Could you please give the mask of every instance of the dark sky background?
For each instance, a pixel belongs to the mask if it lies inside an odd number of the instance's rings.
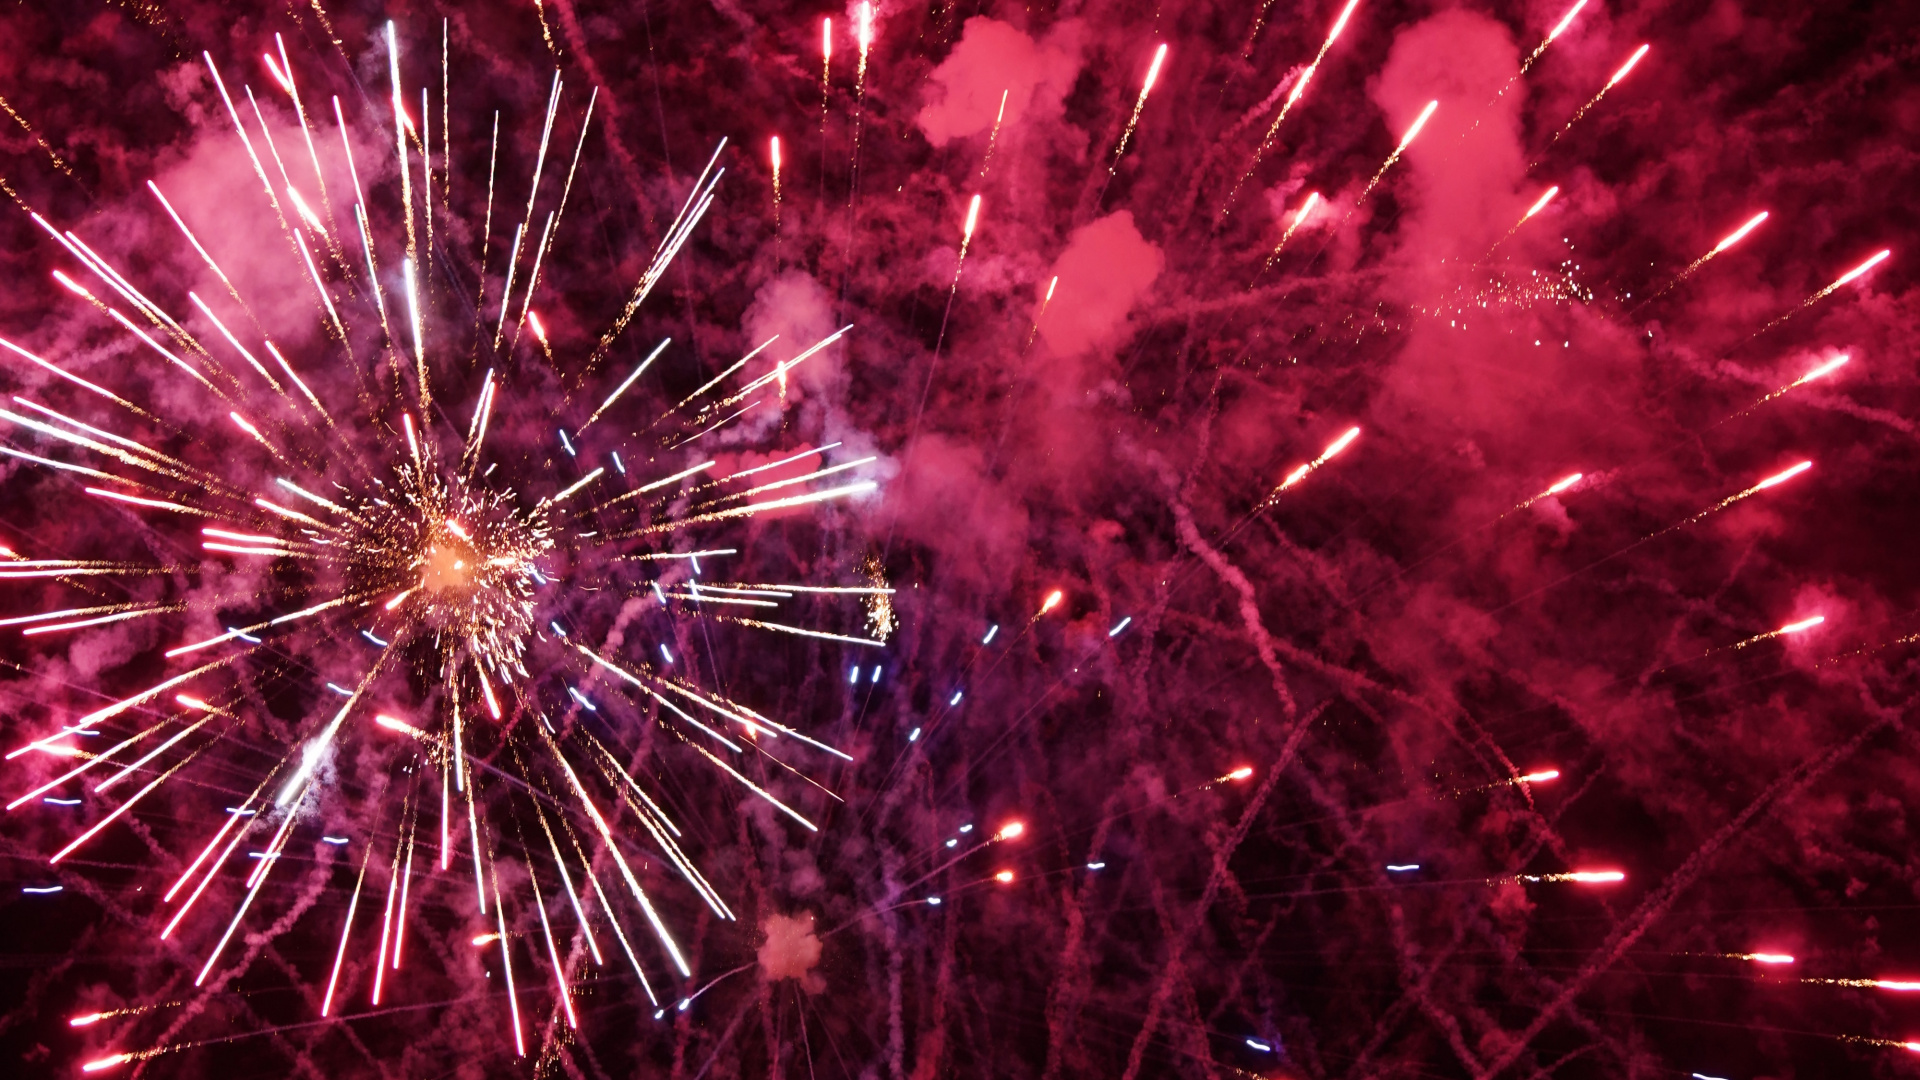
[[[251,491],[284,474],[201,389],[49,277],[58,269],[107,294],[26,212],[73,230],[204,341],[219,341],[186,292],[244,320],[145,187],[165,191],[362,454],[394,458],[395,374],[366,294],[334,274],[352,356],[333,340],[206,71],[205,49],[235,95],[250,84],[297,185],[313,175],[291,106],[260,58],[283,35],[341,223],[352,190],[329,97],[344,111],[397,328],[401,209],[381,22],[396,21],[409,111],[427,86],[438,201],[426,318],[442,450],[455,454],[489,365],[503,381],[489,445],[499,484],[545,493],[622,452],[637,482],[702,460],[645,423],[777,332],[736,385],[848,322],[855,328],[708,445],[727,469],[838,440],[827,465],[874,454],[872,496],[693,532],[685,543],[739,549],[733,580],[860,585],[871,557],[900,592],[884,650],[629,610],[650,570],[568,540],[569,567],[607,591],[549,590],[541,610],[638,664],[669,643],[695,680],[852,754],[780,753],[844,802],[763,760],[751,775],[821,825],[812,834],[744,792],[549,640],[530,652],[522,706],[500,731],[479,727],[528,1057],[515,1059],[497,947],[478,948],[470,860],[415,875],[406,969],[368,1004],[380,904],[409,786],[437,830],[439,785],[396,738],[355,715],[309,812],[206,987],[192,982],[242,894],[236,867],[167,942],[165,891],[225,815],[373,662],[356,622],[315,623],[206,682],[243,716],[156,795],[57,868],[44,860],[126,796],[75,785],[0,817],[0,1073],[68,1076],[105,1054],[177,1047],[117,1075],[483,1077],[1899,1077],[1919,1072],[1920,996],[1800,980],[1920,978],[1920,869],[1911,838],[1920,642],[1912,193],[1920,181],[1920,37],[1909,5],[1591,1],[1519,82],[1510,81],[1567,4],[1363,0],[1255,168],[1254,150],[1339,12],[1337,3],[882,4],[861,94],[851,8],[738,3],[300,4],[75,1],[0,11],[1,173],[20,208],[0,211],[0,336],[143,403],[162,420],[138,422],[7,352],[0,389],[155,442]],[[9,749],[185,668],[162,651],[304,596],[286,573],[205,555],[190,523],[87,498],[84,479],[10,460],[0,472],[0,542],[27,558],[119,558],[201,570],[77,585],[6,581],[0,616],[138,598],[190,604],[181,614],[29,639],[0,627],[0,716]],[[593,911],[607,964],[595,967],[510,774],[539,709],[621,747],[687,830],[685,843],[738,919],[716,920],[628,815],[614,824],[695,970],[678,979],[623,895],[615,903],[666,1009],[659,1018]],[[523,221],[553,71],[564,81],[533,228],[555,207],[592,90],[599,96],[534,304],[553,346],[488,349],[513,227]],[[714,206],[603,362],[589,360],[723,136]],[[664,336],[675,340],[617,413],[566,458],[557,443]],[[580,1029],[566,1027],[524,868],[531,861],[576,989]],[[377,703],[430,725],[446,687],[418,671],[382,683]],[[317,1016],[362,858],[372,854],[335,1013]],[[310,482],[355,484],[347,454],[310,439],[297,453]],[[863,632],[857,604],[806,600],[794,620],[838,634]],[[37,753],[0,765],[9,800],[67,767]],[[11,424],[6,446],[103,469],[103,460]],[[1278,482],[1356,424],[1351,446],[1261,510]],[[1439,111],[1364,202],[1357,198],[1429,99]],[[1557,142],[1554,136],[1643,41],[1650,54]],[[1114,156],[1157,44],[1170,50],[1122,156]],[[1809,473],[1666,531],[1803,459]],[[1766,223],[1680,282],[1683,269],[1760,210]],[[1803,311],[1802,302],[1884,247],[1892,258]],[[481,268],[490,132],[499,112],[496,201]],[[1622,870],[1619,884],[1516,881],[1573,870]],[[1753,409],[1755,402],[1842,353],[1848,365]],[[121,736],[174,709],[161,703],[103,726]],[[946,865],[1010,820],[1026,833]],[[1309,191],[1323,200],[1262,270]],[[980,218],[954,286],[963,222],[977,192]],[[601,698],[593,718],[568,705],[569,684]],[[1732,647],[1815,614],[1813,630]],[[1559,196],[1494,247],[1550,184]],[[835,37],[823,108],[821,18]],[[81,1029],[70,1016],[153,1005]],[[776,206],[767,142],[784,151]],[[1572,471],[1579,484],[1519,508]]]

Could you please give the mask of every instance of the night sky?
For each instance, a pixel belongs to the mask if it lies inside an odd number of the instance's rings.
[[[202,1077],[1674,1077],[1899,1077],[1919,1074],[1920,877],[1909,818],[1920,805],[1920,499],[1913,192],[1920,189],[1920,23],[1906,4],[1586,1],[1398,1],[1343,3],[876,4],[864,59],[858,5],[620,2],[244,4],[79,0],[0,11],[0,393],[0,795],[0,901],[0,1075]],[[420,552],[464,516],[482,556],[539,506],[547,548],[498,582]],[[415,452],[485,507],[377,517]],[[487,674],[459,613],[525,596],[524,652]],[[405,606],[365,552],[429,560]],[[388,20],[409,124],[406,175],[397,152]]]

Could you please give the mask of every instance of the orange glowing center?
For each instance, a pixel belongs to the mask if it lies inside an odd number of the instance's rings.
[[[422,588],[437,593],[449,590],[465,590],[471,586],[479,558],[472,547],[455,536],[442,534],[431,543],[426,552]]]

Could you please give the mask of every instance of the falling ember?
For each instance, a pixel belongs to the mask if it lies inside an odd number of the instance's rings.
[[[1637,64],[1650,50],[1650,44],[1642,44],[1614,74],[1600,90],[1576,111],[1550,141],[1549,145],[1556,143],[1581,119],[1602,100],[1606,93],[1626,77]]]
[[[1168,50],[1167,44],[1161,44],[1157,48],[1129,119],[1120,139],[1109,167],[1109,177],[1116,173],[1119,162],[1123,157],[1132,135],[1138,124],[1150,91],[1156,81]]]
[[[1897,992],[1913,992],[1920,991],[1920,980],[1861,979],[1803,978],[1800,983],[1879,989]],[[1911,1050],[1920,1044],[1906,1044]]]
[[[1292,107],[1302,97],[1321,62],[1342,33],[1360,0],[1348,0],[1316,55],[1303,71],[1290,90],[1280,110],[1267,130],[1243,172],[1230,190],[1221,208],[1220,217],[1229,214],[1235,195],[1252,175],[1272,143]]]
[[[1269,506],[1279,494],[1296,485],[1337,455],[1356,439],[1361,429],[1357,426],[1348,430],[1327,447],[1319,457],[1298,467],[1283,480],[1266,501]]]

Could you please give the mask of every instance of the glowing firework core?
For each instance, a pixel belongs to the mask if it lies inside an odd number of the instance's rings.
[[[411,627],[433,634],[442,653],[464,644],[493,666],[514,660],[523,649],[522,640],[534,627],[533,562],[553,547],[544,507],[522,510],[514,493],[450,483],[436,471],[430,456],[423,464],[404,463],[380,497],[362,500],[347,509],[344,545],[348,548],[347,591],[351,595],[395,596],[394,610]]]

